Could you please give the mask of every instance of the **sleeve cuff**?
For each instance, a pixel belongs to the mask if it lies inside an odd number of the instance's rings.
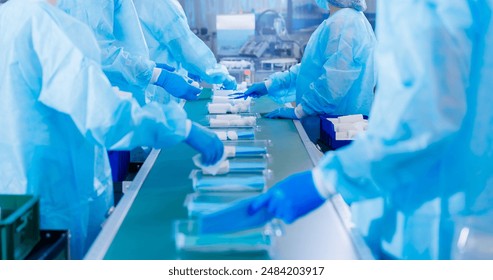
[[[153,70],[152,76],[150,82],[151,84],[155,84],[157,81],[162,71],[162,69],[158,68],[155,67]]]
[[[336,175],[334,171],[327,171],[329,172],[328,176],[324,176],[321,169],[317,167],[315,167],[312,172],[312,176],[314,184],[317,190],[322,197],[327,199],[333,196],[336,192],[334,184],[335,180],[334,181]]]
[[[187,139],[190,133],[192,127],[192,123],[191,120],[187,119],[186,121],[185,134],[185,139]]]
[[[303,109],[302,105],[300,104],[298,104],[295,109],[294,111],[297,118],[300,119],[304,118],[306,115],[307,117],[307,115]]]

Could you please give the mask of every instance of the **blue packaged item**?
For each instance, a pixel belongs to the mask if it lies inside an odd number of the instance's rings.
[[[187,196],[183,205],[187,208],[189,217],[196,217],[212,213],[226,208],[238,201],[244,199],[253,197],[259,194],[256,192],[207,192],[203,193],[199,192],[195,192]]]
[[[190,176],[193,182],[193,189],[200,192],[259,192],[263,191],[267,183],[267,176],[270,174],[266,171],[262,172],[233,173],[214,175],[205,174],[200,170],[193,170]]]
[[[248,230],[226,233],[205,233],[201,232],[200,223],[196,220],[179,220],[175,222],[175,243],[177,251],[181,253],[186,253],[225,254],[230,257],[233,254],[256,253],[264,252],[269,254],[276,241],[277,237],[282,236],[283,232],[281,224],[275,221],[270,222],[263,226]]]
[[[225,150],[225,154],[226,152],[228,158],[234,158],[243,157],[241,158],[250,157],[268,157],[268,148],[273,144],[268,140],[238,140],[236,141],[228,141],[224,142]]]
[[[224,209],[198,217],[199,233],[204,234],[213,234],[237,232],[257,228],[263,226],[269,222],[275,216],[266,208],[261,209],[252,215],[249,210],[253,201],[255,201],[256,197],[254,198],[248,198],[237,202]]]

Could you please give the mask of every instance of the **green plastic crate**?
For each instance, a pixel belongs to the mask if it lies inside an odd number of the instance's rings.
[[[26,195],[0,195],[0,259],[5,260],[17,260],[24,259],[34,247],[40,239],[40,224],[39,201],[38,196]]]

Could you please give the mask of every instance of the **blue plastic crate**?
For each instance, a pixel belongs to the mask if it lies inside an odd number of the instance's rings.
[[[128,151],[108,151],[108,153],[111,169],[113,182],[120,182],[124,181],[128,173],[130,162],[130,152]]]
[[[320,115],[320,141],[325,145],[331,150],[336,150],[340,148],[350,144],[353,140],[336,140],[336,134],[333,123],[327,120],[327,118],[338,118],[344,115],[329,115]],[[363,119],[368,119],[368,116],[363,115]]]

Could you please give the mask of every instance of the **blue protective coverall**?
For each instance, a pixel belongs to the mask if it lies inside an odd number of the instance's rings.
[[[91,30],[83,24],[41,0],[11,0],[0,6],[0,62],[0,125],[2,129],[0,133],[0,194],[35,194],[40,196],[41,206],[41,228],[46,229],[71,229],[71,256],[81,259],[99,231],[108,211],[113,204],[111,173],[105,148],[118,149],[127,149],[142,145],[159,148],[169,146],[184,140],[186,136],[186,113],[180,108],[166,108],[162,105],[151,103],[141,108],[133,98],[121,97],[115,93],[101,69],[99,48]],[[164,106],[177,106],[173,103]]]
[[[268,88],[269,96],[279,103],[284,103],[296,101],[298,105],[297,112],[299,117],[308,115],[331,114],[336,115],[359,114],[369,115],[374,95],[373,91],[376,83],[376,71],[374,63],[374,51],[376,44],[376,39],[371,26],[363,13],[351,8],[345,8],[336,12],[323,22],[312,35],[306,47],[301,63],[292,67],[287,71],[274,74],[270,76],[271,83]]]
[[[191,74],[210,84],[222,84],[228,89],[236,89],[236,82],[235,78],[231,76],[224,65],[218,64],[214,55],[207,45],[190,30],[185,13],[179,2],[175,0],[135,0],[134,2],[142,27],[145,38],[148,45],[151,59],[159,63],[163,63],[173,67],[179,74],[184,75]],[[155,87],[151,89],[150,99],[160,102],[168,102],[170,98],[169,94],[162,88]]]
[[[207,45],[202,41],[190,30],[185,13],[178,0],[134,0],[135,6],[142,25],[144,35],[149,48],[150,56],[153,60],[159,63],[165,63],[178,69],[183,69],[195,75],[197,75],[203,80],[211,84],[221,84],[227,79],[229,74],[225,66],[218,64],[214,55]]]
[[[96,36],[101,52],[101,62],[104,71],[113,86],[116,86],[125,91],[132,92],[142,106],[145,102],[145,91],[151,80],[155,66],[155,63],[149,59],[149,52],[135,8],[132,0],[58,0],[58,7],[67,13],[88,25],[93,31]]]
[[[462,216],[480,216],[493,210],[493,112],[491,108],[493,81],[493,41],[492,0],[466,1],[431,0],[404,0],[400,1],[385,1],[378,5],[378,35],[380,47],[376,58],[379,63],[379,85],[367,133],[345,148],[328,154],[313,171],[315,184],[320,193],[325,197],[337,190],[352,207],[355,223],[360,227],[375,251],[382,251],[386,256],[409,259],[447,259],[451,257],[454,237],[457,233],[455,221]]]

